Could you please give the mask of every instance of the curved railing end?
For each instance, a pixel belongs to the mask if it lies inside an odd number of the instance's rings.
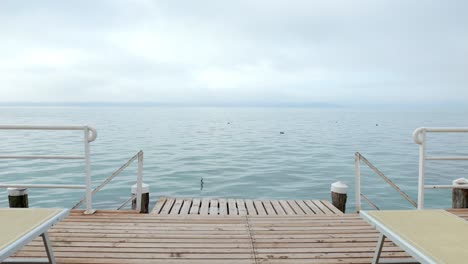
[[[422,133],[427,129],[425,127],[421,127],[419,128],[418,128],[414,131],[412,136],[415,143],[420,145],[421,144],[423,143],[423,139],[421,137]]]

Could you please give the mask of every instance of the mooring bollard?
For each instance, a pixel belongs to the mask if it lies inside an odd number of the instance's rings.
[[[7,188],[8,192],[9,207],[12,208],[27,208],[29,207],[28,198],[28,192],[27,188]]]
[[[453,188],[452,193],[452,207],[455,208],[468,208],[468,189],[458,188]],[[454,185],[464,185],[464,186],[468,185],[468,179],[462,178],[460,178],[455,180],[451,183]]]
[[[149,213],[149,185],[144,183],[142,183],[141,203],[141,208],[140,213]],[[131,191],[133,195],[136,195],[137,193],[137,184],[136,184],[131,187]],[[137,206],[137,199],[135,198],[132,202],[132,210],[136,210]]]
[[[340,181],[336,182],[331,184],[331,192],[332,204],[338,209],[344,213],[345,213],[347,197],[347,192],[348,186]]]

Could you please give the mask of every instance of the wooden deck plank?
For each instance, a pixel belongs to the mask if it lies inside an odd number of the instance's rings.
[[[209,205],[210,201],[209,198],[203,198],[201,202],[200,211],[200,215],[202,215],[207,216],[209,212]]]
[[[295,200],[287,200],[288,203],[293,209],[297,215],[305,215],[305,213],[298,205]]]
[[[228,211],[226,199],[219,199],[219,215],[228,215]]]
[[[238,215],[238,211],[236,203],[236,200],[234,199],[229,199],[227,200],[228,202],[228,214],[231,215]]]
[[[313,210],[315,214],[326,214],[310,200],[304,200],[304,201],[308,207],[312,209],[310,210]]]
[[[166,202],[162,208],[159,214],[162,215],[168,215],[170,212],[172,208],[174,203],[175,203],[175,199],[173,198],[167,198]]]
[[[98,264],[151,263],[213,264],[218,263],[275,263],[279,264],[306,263],[370,263],[374,252],[379,233],[356,214],[335,214],[273,215],[257,215],[247,217],[184,215],[125,214],[121,212],[98,212],[93,215],[83,215],[81,211],[73,210],[68,217],[53,227],[49,233],[58,262],[65,264],[90,263]],[[28,257],[45,257],[42,241],[38,238],[21,249],[15,256]],[[386,240],[382,255],[384,259],[407,259],[409,256],[392,242]],[[468,210],[449,210],[453,213],[468,220]],[[258,202],[252,202],[250,206],[257,206]],[[245,209],[249,211],[247,200]],[[327,203],[321,204],[328,207]]]
[[[185,198],[183,201],[183,204],[179,214],[182,215],[189,215],[190,210],[192,202],[192,199]]]
[[[196,198],[195,197],[192,201],[192,205],[190,209],[189,214],[199,214],[200,204],[200,199]]]
[[[344,215],[340,211],[329,202],[325,200],[264,200],[260,201],[247,199],[225,199],[223,198],[218,200],[205,198],[201,199],[197,198],[172,198],[162,197],[158,202],[151,214],[164,215],[211,215],[211,216],[218,215],[223,216],[227,215],[231,216],[252,215],[258,216],[262,215],[266,216],[303,215],[315,214],[328,215]]]
[[[151,213],[154,214],[159,214],[166,201],[166,197],[160,197],[156,203],[156,204]]]
[[[335,214],[342,215],[343,213],[330,202],[326,200],[321,200],[322,203]]]
[[[262,201],[258,200],[254,200],[253,202],[255,207],[258,214],[258,215],[265,216],[267,215],[267,213],[265,209]]]
[[[236,260],[232,258],[222,258],[222,256],[217,259],[187,259],[177,258],[178,253],[174,255],[171,259],[149,259],[119,258],[121,259],[114,258],[104,259],[81,257],[83,258],[74,258],[62,257],[56,258],[58,263],[81,264],[87,263],[100,264],[167,264],[217,264],[221,263],[232,264],[236,264],[238,263],[243,264],[245,263],[252,264],[252,261],[249,259],[240,259]]]
[[[277,215],[277,214],[272,205],[270,200],[263,200],[262,202],[264,206],[265,210],[267,213],[267,215]]]
[[[334,213],[321,202],[322,201],[316,200],[312,200],[313,203],[318,207],[326,214],[332,214]]]
[[[280,200],[278,201],[288,216],[289,215],[294,215],[296,214],[292,207],[287,203],[288,202],[284,200]]]
[[[218,200],[210,200],[209,213],[210,216],[218,215],[219,211],[218,204]]]
[[[247,215],[247,210],[245,202],[243,199],[236,199],[236,203],[238,208],[238,211],[239,215],[243,216]]]
[[[174,203],[172,209],[169,214],[172,215],[178,215],[181,209],[183,203],[183,199],[177,198]]]
[[[277,214],[278,215],[286,215],[286,213],[283,208],[277,200],[271,200],[271,203],[273,207]]]
[[[296,200],[297,205],[304,211],[306,215],[311,215],[315,214],[313,210],[309,207],[307,205],[303,200]]]
[[[247,200],[246,198],[245,203],[247,210],[247,214],[250,215],[258,215],[258,213],[256,209],[252,200],[248,199]]]

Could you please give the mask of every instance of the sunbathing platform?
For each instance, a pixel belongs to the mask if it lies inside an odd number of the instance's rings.
[[[137,214],[127,211],[98,211],[92,215],[84,215],[82,210],[72,210],[69,216],[49,230],[49,235],[58,263],[180,263],[185,264],[208,263],[284,263],[370,263],[374,254],[379,232],[365,221],[357,214],[336,214],[272,215],[228,215],[210,214],[206,215],[194,214]],[[36,239],[14,255],[18,257],[46,257],[41,239]],[[405,252],[390,241],[385,241],[381,255],[382,259],[393,259],[410,258]],[[468,209],[450,210],[448,211],[468,220]]]

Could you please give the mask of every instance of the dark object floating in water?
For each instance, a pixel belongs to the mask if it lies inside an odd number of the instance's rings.
[[[378,126],[378,124],[375,125]]]
[[[282,130],[280,133],[281,134],[285,134]]]
[[[232,123],[228,122],[227,122],[228,125]]]

